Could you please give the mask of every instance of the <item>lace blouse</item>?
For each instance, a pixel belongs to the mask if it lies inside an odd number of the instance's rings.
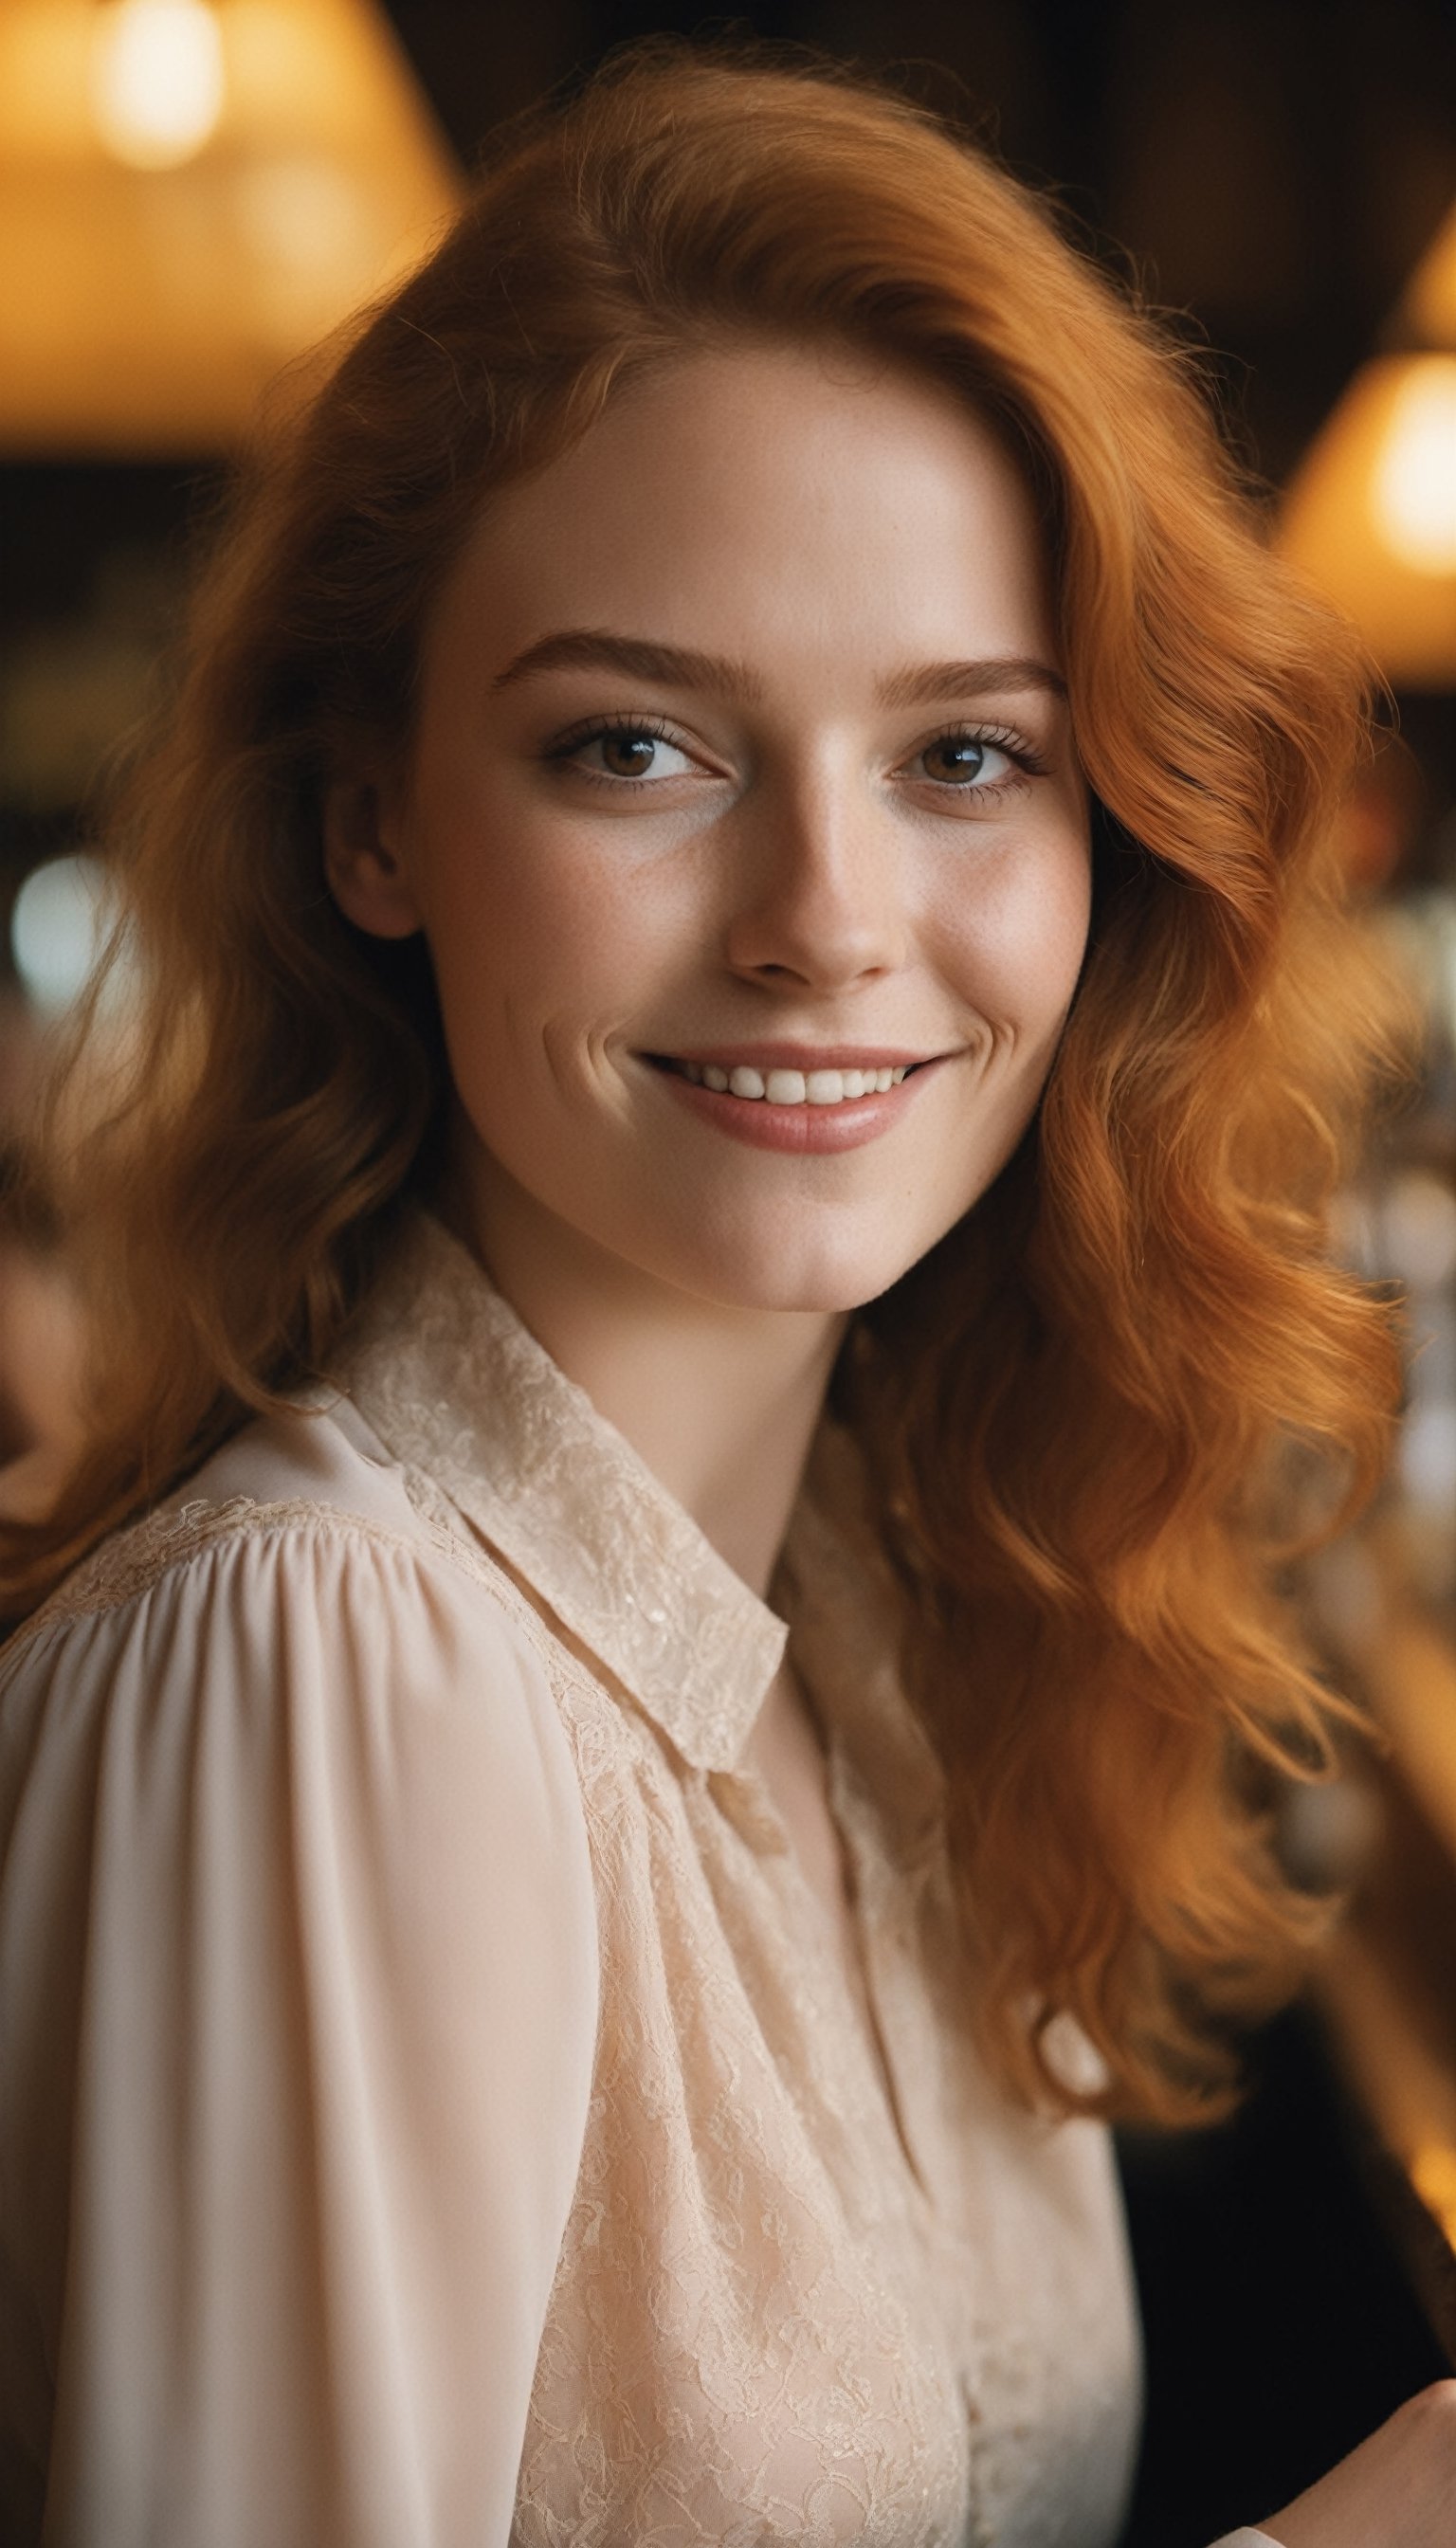
[[[849,1446],[823,1431],[769,1607],[750,1592],[436,1223],[409,1230],[332,1391],[239,1434],[165,1507],[105,1546],[10,1645],[0,1680],[0,2532],[20,2548],[1111,2548],[1127,2497],[1138,2399],[1137,2325],[1106,2134],[1013,2111],[987,2081],[963,2021],[938,1767],[894,1681],[887,1590],[856,1509]],[[744,1745],[787,1638],[825,1729],[876,2041]]]

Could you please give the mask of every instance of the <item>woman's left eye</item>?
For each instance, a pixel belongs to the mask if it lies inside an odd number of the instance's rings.
[[[1018,781],[1030,765],[1030,757],[988,735],[955,730],[937,737],[918,752],[909,766],[914,774],[923,774],[938,784],[957,788],[967,792],[994,793],[1006,784]]]

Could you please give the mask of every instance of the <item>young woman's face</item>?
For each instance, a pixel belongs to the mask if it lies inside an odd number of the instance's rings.
[[[570,453],[494,500],[439,599],[424,644],[416,736],[406,778],[330,829],[333,889],[354,920],[384,935],[423,928],[433,957],[458,1101],[460,1198],[489,1264],[546,1245],[704,1300],[746,1308],[844,1311],[883,1292],[977,1201],[1008,1157],[1036,1108],[1078,976],[1089,913],[1088,804],[1071,740],[1034,506],[995,437],[946,394],[843,358],[765,347],[697,356],[625,392]]]

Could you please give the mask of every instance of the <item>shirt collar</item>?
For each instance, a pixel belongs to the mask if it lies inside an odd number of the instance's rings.
[[[693,1769],[718,1772],[734,1767],[782,1656],[787,1627],[737,1576],[623,1437],[552,1360],[463,1245],[429,1215],[413,1215],[362,1314],[337,1378],[391,1452],[433,1479],[479,1533],[639,1703]]]

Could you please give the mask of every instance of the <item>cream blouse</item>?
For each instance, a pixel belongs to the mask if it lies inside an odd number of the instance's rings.
[[[855,1505],[850,1449],[825,1429],[769,1608],[750,1592],[436,1223],[409,1230],[334,1392],[236,1436],[165,1508],[106,1545],[9,1646],[0,1677],[0,2534],[30,2548],[768,2548],[779,2542],[917,2548],[1110,2548],[1127,2497],[1139,2394],[1135,2314],[1108,2139],[1098,2127],[1037,2121],[1003,2103],[978,2065],[962,2015],[937,1765],[894,1681],[887,1590]],[[744,1744],[788,1637],[826,1731],[877,2046]]]

